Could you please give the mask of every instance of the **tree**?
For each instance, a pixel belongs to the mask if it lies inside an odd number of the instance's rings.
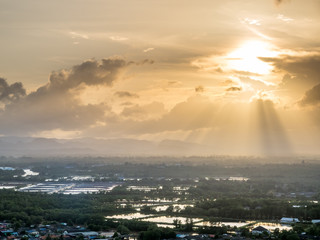
[[[123,225],[119,225],[117,228],[117,232],[118,232],[122,235],[126,235],[130,233],[130,231],[127,227]]]

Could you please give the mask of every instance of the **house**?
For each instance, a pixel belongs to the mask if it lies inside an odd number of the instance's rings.
[[[298,218],[289,218],[283,217],[282,219],[281,217],[280,223],[286,224],[299,223],[300,222]]]
[[[259,235],[265,233],[270,234],[270,231],[267,229],[261,226],[259,226],[257,227],[253,229],[252,229],[251,233],[254,235]]]

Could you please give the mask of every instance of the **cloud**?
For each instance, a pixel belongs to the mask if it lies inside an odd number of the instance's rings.
[[[245,18],[240,20],[242,21],[241,22],[246,24],[259,26],[261,25],[261,21],[257,19]]]
[[[125,41],[129,39],[127,37],[115,36],[110,36],[109,38],[113,41]]]
[[[166,131],[187,130],[193,130],[201,128],[211,127],[213,126],[212,122],[217,113],[217,105],[211,101],[208,97],[200,95],[190,96],[186,101],[177,104],[166,114],[157,120],[147,121],[137,124],[131,124],[128,130],[137,133],[153,133]]]
[[[98,126],[95,128],[87,129],[84,133],[93,136],[111,136],[116,137],[139,136],[147,134],[156,134],[175,131],[186,131],[206,128],[209,127],[214,127],[213,122],[217,112],[218,106],[207,97],[202,95],[197,94],[190,97],[185,101],[176,104],[169,112],[165,111],[162,103],[154,102],[150,104],[142,105],[133,105],[135,106],[125,108],[119,116],[111,119],[106,126]]]
[[[73,39],[79,38],[78,39],[80,38],[83,39],[89,39],[88,35],[80,33],[74,32],[69,32],[69,33]]]
[[[7,82],[4,78],[0,78],[0,102],[7,103],[9,103],[17,100],[26,95],[26,91],[23,86],[21,82],[17,82],[10,85]]]
[[[120,104],[122,106],[130,106],[134,105],[134,103],[127,101]]]
[[[261,79],[252,77],[246,77],[242,76],[244,77],[239,77],[239,79],[240,79],[242,83],[246,83],[253,87],[258,89],[265,88],[270,86],[274,86],[276,84],[270,83],[272,82],[265,81]]]
[[[152,103],[140,106],[141,105],[136,105],[124,108],[121,114],[123,117],[134,119],[138,121],[143,121],[147,119],[157,119],[159,118],[166,113],[164,106],[164,104],[159,102],[152,102]]]
[[[319,69],[320,59],[320,55],[316,54],[312,55],[293,56],[285,55],[278,58],[270,58],[260,57],[259,59],[263,60],[264,61],[269,62],[275,66],[278,70],[283,70],[289,73],[297,75],[307,75],[311,77],[318,77],[320,73],[320,67]]]
[[[49,82],[22,98],[19,96],[24,96],[25,92],[20,83],[16,83],[9,86],[2,78],[1,82],[5,90],[2,94],[4,98],[11,97],[12,92],[16,94],[12,96],[19,99],[11,104],[6,106],[5,110],[0,113],[0,119],[1,123],[0,130],[0,134],[17,134],[17,135],[39,131],[59,129],[64,130],[77,130],[89,127],[95,124],[99,121],[104,121],[105,113],[112,110],[107,104],[83,104],[78,96],[80,95],[83,86],[106,86],[111,87],[115,81],[121,78],[128,66],[134,62],[128,62],[121,58],[108,58],[100,61],[94,60],[89,60],[74,66],[70,69],[65,69],[60,71],[52,72],[49,78]]]
[[[92,105],[94,104],[82,105],[80,102],[74,95],[69,92],[48,92],[44,94],[39,95],[31,94],[17,102],[6,107],[5,111],[0,114],[1,123],[0,130],[1,134],[7,134],[20,135],[34,133],[39,131],[59,129],[64,130],[77,130],[85,128],[104,118],[104,112],[109,108],[102,104]]]
[[[113,94],[117,96],[117,97],[124,98],[139,98],[139,95],[135,93],[133,93],[126,91],[118,91],[115,93]]]
[[[320,54],[309,54],[307,55],[305,54],[301,56],[291,56],[287,55],[276,58],[259,58],[262,60],[271,63],[275,68],[275,72],[285,73],[279,87],[289,89],[296,93],[300,94],[315,85],[320,83]]]
[[[224,81],[220,84],[223,86],[227,86],[235,84],[237,82],[232,81],[234,80],[228,79]]]
[[[288,23],[294,20],[294,19],[287,17],[282,14],[278,14],[277,19],[278,19],[287,23]]]
[[[242,88],[241,87],[237,87],[233,86],[234,87],[230,87],[225,90],[228,91],[232,91],[233,92],[238,91],[242,91]]]
[[[196,87],[195,88],[195,92],[202,93],[200,92],[204,92],[204,87],[200,85]]]
[[[299,101],[299,103],[302,107],[303,106],[309,105],[316,106],[320,104],[320,84],[318,84],[311,89],[307,91],[301,101]]]
[[[142,51],[144,52],[145,53],[155,50],[154,49],[154,48],[148,48]]]
[[[83,64],[73,66],[70,70],[63,70],[51,73],[48,84],[38,89],[37,92],[58,90],[59,91],[64,91],[72,89],[84,84],[88,86],[101,85],[112,86],[113,82],[121,76],[128,64],[124,59],[115,57],[114,58],[102,59],[101,61],[93,60],[89,60],[82,63]]]

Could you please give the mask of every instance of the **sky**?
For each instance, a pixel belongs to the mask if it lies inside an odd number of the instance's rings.
[[[320,154],[320,1],[316,0],[244,0],[240,1],[228,0],[160,0],[113,0],[51,0],[0,0],[0,136],[22,136],[68,139],[89,138],[118,139],[126,138],[153,141],[174,140],[210,146],[215,154]]]

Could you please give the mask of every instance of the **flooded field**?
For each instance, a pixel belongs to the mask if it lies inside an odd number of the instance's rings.
[[[200,227],[205,227],[205,226],[209,227],[210,226],[222,226],[239,227],[237,228],[245,226],[251,223],[252,222],[245,221],[247,222],[214,222],[202,221],[204,222],[199,222],[194,225]]]
[[[0,185],[0,189],[15,189],[16,187],[17,186],[12,186]]]
[[[126,190],[132,190],[141,191],[148,192],[159,189],[162,189],[162,186],[155,187],[145,186],[130,186],[126,188],[128,189]]]
[[[142,219],[149,222],[150,222],[166,224],[174,224],[174,221],[181,221],[182,224],[185,224],[187,221],[187,219],[191,219],[193,222],[194,223],[201,221],[203,221],[203,219],[201,218],[191,218],[181,217],[163,216],[158,216],[154,217],[150,217],[146,219]]]
[[[113,183],[111,182],[101,183],[59,183],[45,182],[47,183],[41,183],[33,185],[29,185],[25,187],[19,189],[18,191],[23,192],[39,192],[51,194],[53,193],[74,194],[78,194],[82,193],[86,194],[89,193],[93,193],[103,191],[110,191],[115,187],[120,185],[120,183]]]
[[[180,212],[180,211],[185,209],[187,207],[192,207],[195,205],[191,204],[174,204],[170,205],[160,205],[152,207],[152,209],[153,209],[159,212],[164,211],[166,211],[171,205],[173,208],[172,212]]]
[[[138,212],[136,213],[128,214],[114,215],[110,216],[106,216],[106,219],[122,219],[131,220],[135,219],[143,221],[151,222],[156,223],[161,225],[165,225],[169,227],[174,227],[174,225],[173,225],[175,221],[181,221],[181,224],[185,224],[188,220],[189,219],[196,223],[204,220],[201,218],[188,218],[184,217],[166,216],[158,216],[151,214],[142,214]]]
[[[152,216],[154,215],[147,215],[139,213],[132,213],[130,214],[122,214],[118,215],[106,216],[107,219],[124,219],[128,220],[137,219],[147,218]]]

